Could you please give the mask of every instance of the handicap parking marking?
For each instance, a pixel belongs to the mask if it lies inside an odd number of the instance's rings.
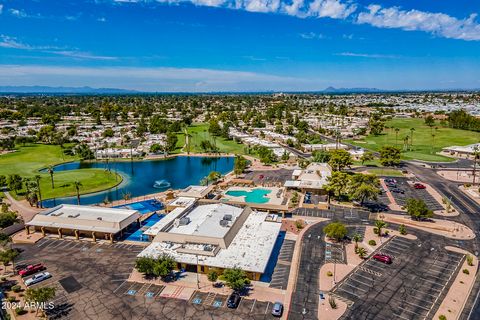
[[[192,301],[193,304],[198,304],[199,306],[202,302],[202,299],[200,298],[194,298]]]
[[[130,290],[128,290],[126,294],[134,296],[135,295],[137,291],[132,289]]]
[[[156,293],[152,292],[149,291],[145,293],[145,297],[150,299],[154,298],[155,294]]]
[[[218,308],[218,307],[222,307],[223,305],[223,301],[221,300],[214,300],[214,303],[213,301],[212,306]]]

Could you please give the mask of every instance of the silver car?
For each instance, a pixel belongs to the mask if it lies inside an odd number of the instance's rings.
[[[27,278],[24,282],[26,286],[29,286],[40,282],[52,277],[50,273],[48,272],[41,272],[28,279]]]
[[[280,302],[276,302],[273,304],[272,311],[272,315],[277,317],[281,317],[283,313],[283,304]]]

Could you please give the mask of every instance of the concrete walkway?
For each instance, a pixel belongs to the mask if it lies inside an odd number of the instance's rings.
[[[9,192],[5,191],[4,192],[4,193],[6,197],[6,202],[10,204],[10,210],[15,211],[23,218],[24,222],[29,222],[36,214],[42,210],[43,209],[32,207],[30,206],[27,201],[24,200],[20,201],[16,200]]]

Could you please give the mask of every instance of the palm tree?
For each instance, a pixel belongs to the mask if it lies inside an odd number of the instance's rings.
[[[361,247],[360,246],[357,250],[357,255],[358,253],[359,257],[363,259],[367,254],[367,252],[365,248]]]
[[[383,236],[382,235],[382,228],[386,227],[388,225],[382,220],[376,220],[375,223],[376,229],[377,227],[379,237]]]
[[[214,182],[215,182],[221,178],[221,173],[216,171],[211,171],[207,177],[207,186],[209,181]]]
[[[187,151],[187,155],[191,154],[190,153],[191,144],[190,143],[190,138],[193,136],[189,134],[187,128],[184,128],[185,144],[186,149]]]
[[[398,143],[398,136],[400,129],[398,128],[393,129],[395,130],[395,144],[397,147]]]
[[[80,193],[79,191],[81,186],[83,186],[81,182],[79,181],[74,181],[74,186],[76,190],[77,196],[77,204],[80,205]]]
[[[355,248],[357,251],[358,247],[358,242],[362,240],[362,236],[359,234],[357,233],[353,235],[352,239],[355,243]]]
[[[411,135],[410,138],[410,147],[413,147],[413,133],[415,130],[415,128],[411,128],[410,131],[411,132],[410,135]]]
[[[50,174],[51,180],[52,189],[54,189],[54,171],[52,166],[49,166],[48,169],[48,173]]]
[[[408,135],[404,137],[403,142],[403,147],[404,151],[408,150],[408,147],[409,139]]]
[[[432,138],[432,144],[431,151],[432,149],[431,153],[433,153],[434,148],[435,138],[436,135],[433,133],[431,134]]]
[[[39,175],[35,175],[35,177],[34,177],[36,181],[38,192],[40,207],[41,208],[43,208],[41,192],[40,186],[40,182],[41,176]]]

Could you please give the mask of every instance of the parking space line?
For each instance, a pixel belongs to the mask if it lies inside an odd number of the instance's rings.
[[[392,244],[393,245],[388,245],[384,247],[384,249],[389,250],[395,250],[403,253],[404,252],[409,249],[407,249],[403,248],[403,247]]]
[[[359,298],[361,297],[356,294],[350,291],[348,291],[342,288],[338,288],[340,289],[336,290],[337,292],[340,291],[344,292],[344,293],[353,295],[357,297],[358,298]]]
[[[409,313],[411,313],[421,317],[423,315],[416,312],[406,309],[399,307],[398,308]]]
[[[377,264],[369,263],[371,260],[367,261],[363,266],[365,267],[366,265],[366,269],[372,269],[370,268],[376,269],[381,271],[385,271],[385,268],[379,267]],[[371,270],[374,271],[376,270]]]
[[[430,309],[425,307],[424,306],[412,303],[405,300],[399,300],[397,301],[403,302],[410,305],[414,307],[418,307],[427,311]]]
[[[253,302],[251,309],[249,313],[252,313],[256,302],[258,300],[254,299]]]
[[[267,305],[265,309],[265,313],[264,311],[265,315],[267,313],[270,302],[268,300]]]
[[[356,273],[350,276],[352,277],[355,276],[359,276],[365,279],[372,281],[374,281],[374,279],[370,278],[367,277],[360,274],[360,272],[356,271],[358,272],[354,272]]]
[[[417,292],[418,292],[424,295],[428,295],[434,298],[437,298],[439,294],[442,290],[441,289],[437,289],[429,288],[429,290],[435,291],[433,290],[437,291],[436,294],[432,294],[424,291],[425,290],[420,290],[413,288],[410,289]],[[415,298],[414,296],[413,298]]]
[[[373,286],[373,282],[372,284],[367,284],[361,281],[351,277],[355,276],[353,275],[348,279],[351,281],[357,282],[366,286],[370,288],[374,287]]]
[[[349,281],[347,281],[342,284],[345,285],[346,285],[355,289],[357,289],[364,292],[366,292],[368,291],[359,287],[352,286],[352,285],[347,282]]]
[[[56,242],[60,240],[53,240],[52,238],[52,242],[51,242],[46,246],[43,248],[48,248],[52,246],[52,245],[58,243]]]
[[[38,244],[37,247],[41,247],[46,244],[52,242],[52,240],[50,239],[45,239],[42,243]]]

